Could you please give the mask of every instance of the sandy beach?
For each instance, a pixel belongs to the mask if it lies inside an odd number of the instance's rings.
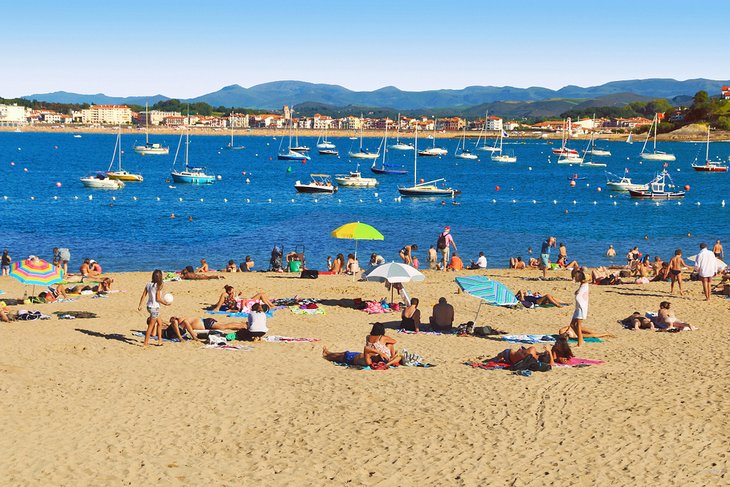
[[[387,296],[383,284],[358,282],[346,276],[326,276],[307,281],[287,274],[257,273],[227,274],[225,280],[170,282],[163,288],[176,296],[172,306],[163,308],[162,315],[202,316],[227,282],[249,295],[262,288],[272,297],[313,297],[321,300],[325,315],[299,316],[283,308],[269,320],[269,334],[320,339],[317,343],[254,343],[251,351],[204,350],[199,342],[173,343],[143,349],[133,330],[143,330],[146,314],[136,308],[149,272],[114,274],[116,292],[103,300],[82,296],[76,302],[15,306],[44,312],[86,310],[97,313],[99,318],[0,323],[0,451],[4,485],[305,485],[453,485],[457,486],[632,485],[722,485],[728,482],[727,434],[730,429],[730,379],[723,373],[730,364],[728,314],[730,301],[716,297],[705,303],[698,282],[687,283],[688,296],[669,298],[678,317],[700,328],[696,331],[672,334],[624,330],[616,321],[635,311],[656,311],[660,301],[668,298],[669,283],[592,287],[588,328],[616,334],[616,338],[574,349],[579,357],[606,361],[586,368],[561,368],[523,378],[504,370],[488,371],[463,365],[466,360],[490,357],[510,346],[505,342],[473,337],[397,334],[398,315],[369,315],[352,307],[352,298],[379,299]],[[320,358],[323,344],[335,351],[358,350],[373,322],[384,322],[400,347],[416,352],[437,367],[372,371],[341,368]],[[514,309],[483,306],[479,322],[514,333],[554,333],[569,322],[573,305],[562,308]],[[426,281],[408,286],[411,296],[420,298],[424,318],[441,295],[456,307],[456,324],[475,318],[478,299],[456,292],[455,273],[426,272]],[[571,303],[576,286],[562,270],[548,274],[562,279],[535,283],[538,272],[494,269],[485,273],[513,289],[539,290]],[[1,277],[2,298],[21,297],[25,288],[12,278]]]

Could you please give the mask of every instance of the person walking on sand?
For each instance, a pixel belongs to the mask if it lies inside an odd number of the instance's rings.
[[[166,306],[170,305],[165,300],[161,298],[161,292],[163,285],[163,278],[162,271],[158,269],[153,271],[151,281],[146,285],[139,302],[138,308],[141,312],[143,302],[147,297],[147,310],[149,314],[147,321],[147,328],[145,333],[144,348],[148,347],[151,333],[156,326],[158,342],[157,346],[162,346],[162,332],[164,325],[160,316],[160,303]]]
[[[575,333],[578,342],[577,345],[579,347],[583,345],[583,335],[582,324],[586,319],[588,314],[589,300],[589,285],[584,271],[580,270],[576,272],[575,280],[580,283],[579,287],[575,292],[575,310],[569,326]]]
[[[678,248],[675,252],[675,256],[671,259],[669,264],[670,280],[671,278],[670,294],[673,294],[675,282],[678,284],[680,296],[683,296],[682,283],[682,277],[681,273],[683,267],[686,267],[686,265],[682,258],[682,250]]]
[[[458,250],[454,240],[451,234],[450,226],[446,226],[443,231],[439,236],[437,240],[437,250],[441,253],[442,259],[442,269],[446,271],[449,263],[450,249],[451,245],[453,245],[455,253]]]
[[[556,246],[556,238],[550,235],[542,244],[539,265],[539,269],[541,269],[543,273],[543,278],[546,278],[546,271],[550,264],[550,250]]]
[[[712,279],[718,271],[717,259],[714,252],[709,250],[706,243],[700,243],[700,251],[695,260],[695,271],[698,273],[701,280],[706,301],[710,301],[711,291],[711,283]]]

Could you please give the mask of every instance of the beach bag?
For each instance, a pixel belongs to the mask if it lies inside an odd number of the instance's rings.
[[[440,250],[446,249],[447,245],[446,237],[443,233],[438,237],[437,244],[437,248]]]
[[[317,270],[312,270],[306,269],[301,272],[300,278],[317,279],[319,275],[319,271]]]
[[[514,371],[521,371],[525,370],[545,372],[551,370],[551,367],[549,363],[540,362],[535,358],[531,354],[524,358],[524,359],[509,367],[509,370]]]

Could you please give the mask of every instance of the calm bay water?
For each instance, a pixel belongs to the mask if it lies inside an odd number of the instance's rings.
[[[677,246],[684,248],[686,256],[696,253],[698,242],[730,241],[730,206],[721,206],[723,198],[730,204],[730,175],[695,173],[690,166],[695,157],[704,158],[704,143],[660,143],[662,149],[678,156],[669,168],[678,186],[692,186],[683,202],[637,202],[621,194],[605,191],[604,169],[558,166],[546,141],[510,139],[504,149],[516,151],[517,164],[492,163],[484,152],[479,162],[454,159],[457,140],[436,141],[451,153],[443,158],[419,158],[419,179],[448,178],[448,184],[463,191],[456,205],[436,199],[397,200],[397,185],[412,184],[412,176],[378,176],[381,185],[375,189],[342,189],[334,195],[298,195],[292,186],[297,179],[309,180],[309,173],[345,173],[356,166],[346,155],[353,140],[334,137],[342,158],[320,156],[314,151],[308,164],[275,160],[280,140],[269,137],[237,137],[236,143],[246,145],[246,150],[226,151],[227,136],[193,136],[190,145],[190,164],[207,166],[209,172],[222,177],[212,186],[171,185],[168,181],[178,136],[157,136],[172,148],[169,156],[140,156],[130,149],[144,135],[123,135],[125,169],[145,175],[144,183],[129,183],[120,191],[87,190],[78,179],[109,166],[115,139],[114,134],[88,134],[77,140],[67,133],[0,133],[0,247],[7,247],[16,260],[33,253],[50,260],[53,247],[70,247],[74,270],[84,257],[95,258],[109,271],[149,270],[156,267],[175,271],[204,257],[216,268],[223,268],[229,258],[239,262],[251,254],[260,270],[267,267],[270,250],[277,243],[289,252],[296,245],[305,245],[309,267],[324,268],[326,256],[354,251],[354,242],[333,239],[329,232],[343,223],[359,220],[373,225],[386,236],[383,242],[360,242],[361,260],[374,251],[396,261],[401,246],[417,242],[421,259],[444,225],[450,225],[461,255],[466,263],[483,249],[491,267],[505,267],[510,256],[527,256],[528,245],[538,253],[541,241],[550,233],[567,244],[570,257],[590,266],[606,262],[604,254],[609,242],[618,250],[620,262],[630,246],[639,245],[642,251],[668,258]],[[620,175],[626,167],[634,181],[647,182],[663,163],[639,161],[640,143],[601,142],[614,153],[610,158],[595,158],[608,163],[607,170]],[[411,172],[413,153],[389,151],[390,163],[403,163]],[[711,153],[726,160],[730,154],[730,143],[712,143]],[[586,178],[571,189],[567,177],[576,173]],[[300,136],[300,142],[314,148],[317,139]],[[375,151],[380,139],[366,139],[366,145]],[[571,144],[581,150],[585,142]],[[421,138],[419,146],[432,143]]]

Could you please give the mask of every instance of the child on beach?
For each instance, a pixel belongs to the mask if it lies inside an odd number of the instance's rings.
[[[675,252],[675,256],[670,260],[669,266],[670,280],[671,278],[670,294],[673,294],[675,282],[678,284],[680,296],[683,296],[682,283],[682,275],[681,277],[682,268],[687,266],[686,265],[682,258],[682,250],[678,248]]]
[[[163,322],[159,315],[160,313],[160,304],[168,306],[169,304],[161,298],[161,292],[163,285],[163,278],[162,271],[158,269],[153,271],[151,281],[146,285],[139,302],[138,310],[141,311],[143,302],[147,297],[147,308],[149,315],[147,322],[147,327],[144,342],[144,348],[148,347],[150,336],[155,327],[157,328],[158,346],[163,346],[162,338]]]
[[[582,323],[587,318],[589,302],[589,285],[584,270],[580,270],[575,273],[575,280],[580,283],[579,287],[575,293],[575,311],[569,326],[575,332],[578,343],[577,344],[578,348],[583,345],[583,338]]]

